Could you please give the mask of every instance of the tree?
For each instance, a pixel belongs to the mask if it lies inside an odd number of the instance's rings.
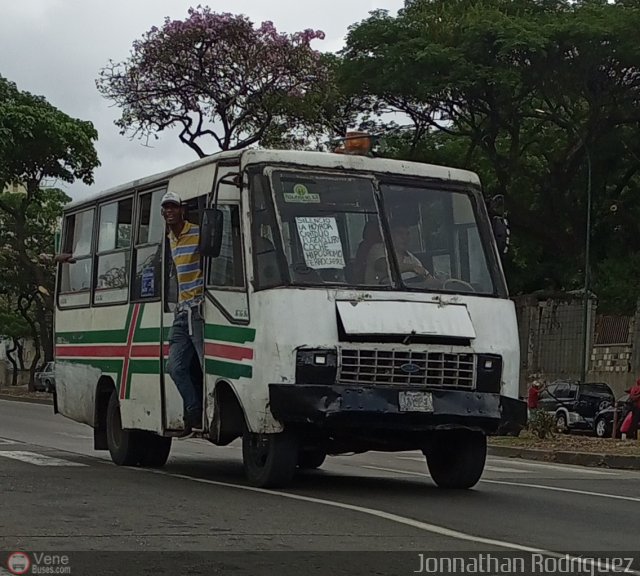
[[[149,138],[169,128],[178,127],[180,140],[202,157],[206,155],[203,140],[212,140],[220,150],[235,150],[257,143],[270,128],[295,114],[300,101],[307,92],[323,84],[324,71],[319,54],[309,46],[314,39],[324,39],[324,32],[308,30],[290,35],[278,33],[271,22],[265,22],[257,29],[246,16],[214,13],[208,8],[190,8],[186,20],[171,20],[167,17],[162,28],[153,27],[133,44],[132,55],[121,63],[110,62],[100,73],[97,83],[98,90],[122,109],[122,117],[116,122],[123,134],[129,132],[138,137]]]
[[[11,340],[11,345],[7,350],[7,357],[13,368],[12,377],[12,386],[18,385],[18,380],[19,370],[24,369],[24,359],[22,353],[23,341],[31,335],[30,326],[19,313],[17,313],[9,298],[5,297],[0,300],[0,340],[7,339]]]
[[[52,318],[54,307],[54,271],[53,260],[55,227],[63,206],[69,199],[61,190],[45,188],[44,183],[57,180],[71,183],[78,178],[87,184],[93,183],[93,170],[100,164],[93,144],[98,134],[91,123],[72,118],[55,108],[42,97],[18,90],[17,86],[0,76],[0,261],[2,290],[17,307],[14,311],[31,324],[33,340],[42,345],[45,361],[53,360]],[[19,185],[18,191],[10,191],[13,184]]]
[[[366,95],[346,93],[342,88],[339,75],[342,61],[336,54],[326,53],[321,56],[319,64],[322,70],[323,82],[317,83],[300,98],[290,102],[286,117],[275,120],[265,132],[260,141],[260,145],[267,148],[313,150],[326,151],[330,146],[331,141],[346,136],[347,132],[355,128],[359,130],[373,129],[377,128],[375,120],[382,111],[377,100]]]
[[[506,198],[514,231],[512,252],[507,267],[511,285],[518,290],[577,288],[583,280],[587,170],[590,159],[594,198],[594,257],[605,258],[612,239],[624,236],[621,219],[614,224],[609,206],[623,201],[633,214],[639,201],[629,193],[636,188],[640,154],[637,124],[640,120],[640,52],[635,31],[640,23],[638,3],[553,0],[412,0],[396,18],[381,10],[350,29],[340,78],[347,91],[377,98],[381,104],[408,116],[410,129],[395,135],[383,148],[389,155],[424,161],[438,161],[480,172],[488,195],[501,194]],[[640,253],[640,243],[635,238],[632,249]]]

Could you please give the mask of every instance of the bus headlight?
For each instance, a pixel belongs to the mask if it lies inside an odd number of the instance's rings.
[[[335,384],[337,372],[337,354],[335,350],[329,349],[301,349],[297,351],[296,360],[296,383],[305,384]]]
[[[479,354],[477,355],[476,380],[476,389],[478,392],[497,393],[501,393],[502,359],[500,355]]]

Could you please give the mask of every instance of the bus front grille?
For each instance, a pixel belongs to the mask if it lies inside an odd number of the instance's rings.
[[[466,389],[473,389],[475,382],[475,356],[470,353],[450,353],[403,350],[340,349],[340,356],[338,381],[344,383],[376,385],[404,385],[427,386]]]

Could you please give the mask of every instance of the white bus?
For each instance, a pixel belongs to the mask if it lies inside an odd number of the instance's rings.
[[[443,488],[469,488],[479,480],[485,465],[487,436],[526,423],[526,407],[518,400],[519,344],[514,305],[508,297],[498,249],[476,174],[446,167],[346,154],[287,151],[249,150],[219,153],[171,171],[123,185],[65,207],[61,251],[72,253],[76,262],[59,264],[56,288],[55,412],[93,427],[95,449],[108,450],[117,465],[161,467],[168,459],[172,439],[183,431],[183,402],[166,369],[169,330],[172,324],[176,293],[159,201],[167,191],[177,192],[188,205],[188,220],[202,223],[201,249],[206,281],[204,366],[192,366],[198,381],[202,382],[205,439],[222,446],[242,437],[244,470],[251,484],[267,487],[287,486],[298,469],[320,467],[327,455],[381,451],[422,450],[433,480]]]

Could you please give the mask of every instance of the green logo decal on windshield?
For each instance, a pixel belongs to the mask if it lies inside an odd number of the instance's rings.
[[[320,198],[319,194],[314,193],[310,193],[308,189],[305,185],[301,184],[296,184],[293,188],[293,193],[284,193],[284,198],[285,202],[290,203],[320,203]]]

